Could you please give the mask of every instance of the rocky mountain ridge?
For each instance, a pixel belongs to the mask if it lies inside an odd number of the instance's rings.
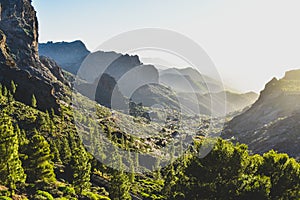
[[[67,71],[74,74],[77,74],[78,70],[79,69],[81,64],[84,60],[91,52],[87,49],[85,45],[82,41],[76,40],[77,41],[69,42],[59,42],[55,43],[55,42],[40,43],[39,46],[39,55],[49,57],[55,60],[58,64],[60,66]]]
[[[227,125],[224,135],[225,138],[229,138],[234,137],[239,142],[248,144],[251,150],[257,153],[262,153],[268,150],[273,149],[277,150],[281,152],[286,152],[295,157],[300,158],[300,126],[299,122],[300,110],[300,70],[291,70],[293,71],[288,71],[282,79],[273,78],[270,82],[266,84],[265,88],[261,93],[259,98],[248,110],[232,119]]]
[[[37,99],[39,109],[44,110],[48,110],[52,108],[58,111],[59,107],[58,98],[64,97],[64,89],[63,78],[60,67],[51,65],[45,58],[41,59],[39,58],[38,49],[38,23],[36,15],[36,12],[31,4],[31,0],[0,0],[0,14],[0,34],[1,35],[0,48],[1,53],[0,60],[0,82],[9,88],[12,80],[17,86],[17,90],[15,96],[16,99],[30,106],[32,97],[34,94]]]

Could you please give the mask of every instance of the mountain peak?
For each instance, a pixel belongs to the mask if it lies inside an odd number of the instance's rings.
[[[49,57],[55,60],[61,67],[70,72],[74,74],[76,74],[81,64],[86,57],[86,56],[90,54],[90,52],[86,47],[84,43],[80,40],[75,40],[77,41],[69,42],[64,42],[66,41],[59,42],[55,42],[49,41],[51,42],[43,43],[39,44],[39,52],[41,56],[44,56]]]
[[[298,69],[299,70],[295,70],[287,71],[285,74],[285,75],[284,79],[289,80],[300,80],[300,70]]]
[[[271,149],[277,150],[281,152],[286,152],[293,156],[298,157],[300,156],[299,151],[299,141],[294,139],[298,137],[299,123],[294,123],[299,118],[300,108],[299,97],[300,99],[300,70],[293,70],[285,73],[285,76],[281,79],[274,78],[266,84],[265,88],[261,93],[259,98],[250,108],[240,115],[235,117],[228,123],[223,135],[226,139],[234,136],[237,140],[239,142],[248,144],[250,149],[257,153],[263,153]],[[291,146],[287,148],[286,144],[290,144]]]
[[[89,52],[89,51],[84,43],[80,40],[74,40],[76,41],[68,42],[64,41],[58,42],[49,41],[45,43],[40,43],[39,46],[49,47],[50,49],[50,47],[67,46],[75,48],[81,48],[85,51]]]

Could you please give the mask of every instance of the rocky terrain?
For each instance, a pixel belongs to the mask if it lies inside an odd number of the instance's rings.
[[[236,141],[248,144],[251,150],[256,153],[263,153],[271,149],[277,150],[280,152],[285,152],[299,159],[300,157],[300,134],[299,136],[300,124],[299,120],[300,118],[300,70],[293,70],[286,73],[283,78],[278,80],[274,78],[268,83],[266,84],[265,88],[261,93],[259,99],[248,110],[232,119],[227,125],[224,135],[225,138],[235,138]]]
[[[64,97],[64,81],[59,66],[49,62],[45,58],[41,59],[39,58],[38,49],[38,24],[35,11],[31,4],[31,0],[15,0],[5,1],[0,1],[1,6],[0,31],[0,49],[1,53],[0,60],[0,77],[1,83],[9,87],[12,80],[18,86],[15,94],[15,98],[20,101],[29,105],[31,102],[32,96],[35,95],[38,102],[38,108],[44,110],[53,108],[57,111],[59,107],[57,99]]]
[[[52,43],[54,42],[40,43],[39,46],[39,55],[49,57],[55,60],[62,68],[71,73],[76,74],[81,64],[84,60],[89,53],[90,55],[90,51],[88,50],[83,42],[78,40],[79,41],[67,42],[62,42]]]

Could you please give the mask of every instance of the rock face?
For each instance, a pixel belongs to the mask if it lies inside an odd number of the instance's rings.
[[[67,71],[73,74],[77,74],[78,69],[79,69],[81,64],[90,52],[82,41],[76,41],[72,42],[62,42],[52,43],[54,42],[43,43],[39,44],[39,55],[49,57],[56,61],[59,65],[60,66]]]
[[[254,103],[252,107],[240,115],[232,119],[227,125],[224,135],[225,138],[230,138],[234,136],[238,142],[247,143],[251,150],[257,153],[262,153],[272,149],[287,153],[297,158],[300,158],[300,100],[300,70],[294,70],[286,73],[285,77],[279,80],[275,78],[270,81],[265,87],[265,88],[261,93],[259,99]]]
[[[34,66],[36,62],[39,58],[38,53],[38,24],[35,11],[31,4],[31,0],[1,0],[1,15],[0,28],[4,33],[7,37],[7,44],[9,47],[11,52],[15,57],[17,65],[21,66],[32,65]]]
[[[53,75],[61,82],[67,85],[69,85],[69,83],[65,80],[61,67],[52,59],[44,56],[40,56],[40,60],[43,65],[48,68]]]
[[[38,52],[38,24],[35,11],[31,4],[31,0],[0,0],[0,52],[0,82],[9,87],[12,80],[17,84],[17,91],[15,95],[16,99],[30,106],[33,93],[37,99],[37,105],[39,109],[45,110],[53,108],[58,111],[59,105],[57,101],[58,97],[63,95],[64,86],[60,80],[63,78],[58,74],[54,75],[48,67],[51,67],[49,65],[45,66],[40,60]]]
[[[99,103],[107,107],[122,108],[126,107],[128,100],[136,89],[144,85],[151,83],[158,83],[158,77],[159,79],[158,71],[153,65],[143,65],[137,56],[124,55],[113,52],[106,52],[98,51],[87,56],[77,74],[81,78],[86,82],[74,86],[80,92],[89,98],[94,99]]]

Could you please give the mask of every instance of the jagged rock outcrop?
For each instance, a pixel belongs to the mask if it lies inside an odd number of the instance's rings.
[[[234,137],[239,142],[248,144],[251,150],[257,153],[262,153],[272,149],[287,153],[292,156],[300,158],[300,109],[300,70],[294,70],[286,73],[285,77],[279,80],[273,78],[270,82],[266,84],[265,88],[261,93],[259,99],[254,103],[252,107],[240,115],[234,118],[228,123],[223,135],[226,138]]]
[[[18,85],[15,97],[16,99],[26,104],[31,104],[31,99],[33,94],[36,96],[38,108],[44,110],[53,108],[57,111],[59,108],[58,97],[63,96],[64,90],[64,86],[60,81],[61,77],[54,75],[48,67],[43,64],[40,60],[38,52],[38,24],[35,10],[31,4],[31,0],[0,0],[0,33],[1,37],[0,46],[0,82],[9,87],[12,80]]]
[[[1,8],[1,12],[0,28],[4,33],[7,37],[7,45],[9,46],[11,53],[15,56],[15,60],[18,66],[23,66],[30,65],[35,66],[36,62],[39,58],[38,53],[38,24],[35,10],[31,4],[31,0],[0,0]]]
[[[40,60],[43,65],[48,68],[55,77],[60,81],[65,84],[70,86],[70,83],[67,82],[64,77],[61,67],[52,59],[44,56],[40,56]]]
[[[6,65],[13,67],[17,66],[16,65],[15,61],[13,59],[10,54],[9,50],[7,46],[6,39],[7,41],[6,36],[3,32],[4,31],[0,30],[0,60],[1,64]]]
[[[124,108],[128,102],[128,100],[136,89],[150,83],[158,83],[158,77],[159,79],[158,71],[153,65],[143,65],[137,56],[124,55],[113,52],[106,52],[98,51],[87,56],[77,74],[79,78],[83,79],[85,83],[74,84],[76,89],[83,94],[88,97],[95,100],[102,105],[109,107],[120,108],[120,107]],[[120,99],[116,102],[111,102],[118,99]]]
[[[67,71],[73,74],[77,74],[77,72],[80,67],[80,66],[86,57],[86,56],[90,54],[90,52],[82,41],[76,40],[78,41],[68,42],[54,42],[40,43],[39,46],[39,53],[41,56],[45,56],[51,58],[56,61],[59,65],[60,66]]]

